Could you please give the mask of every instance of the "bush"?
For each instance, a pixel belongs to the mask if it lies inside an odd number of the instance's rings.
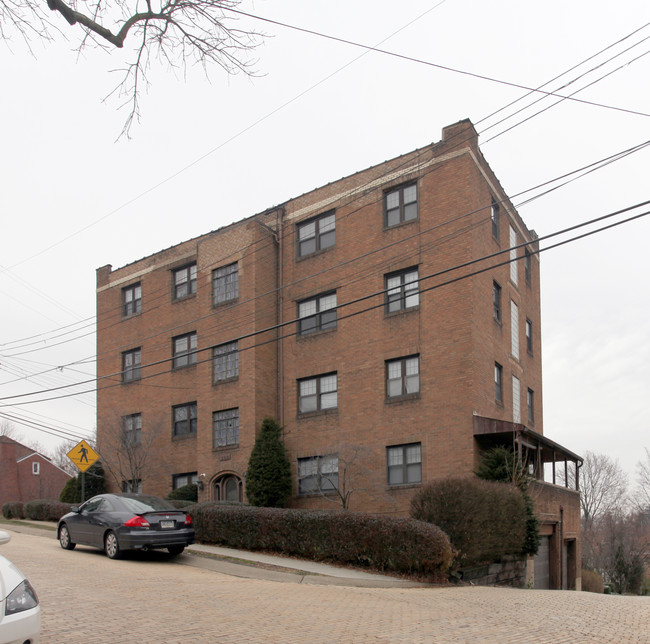
[[[411,517],[435,524],[448,535],[452,545],[457,551],[456,563],[460,568],[499,561],[504,555],[522,555],[526,546],[526,507],[523,494],[516,486],[473,478],[448,478],[431,482],[416,493],[411,502]]]
[[[70,511],[70,504],[61,502],[54,500],[34,500],[25,504],[25,518],[32,520],[43,521],[58,521],[62,516]]]
[[[284,446],[281,439],[281,427],[273,418],[265,418],[263,422],[249,459],[246,481],[246,494],[249,501],[253,506],[276,507],[285,507],[292,493],[291,466]]]
[[[172,499],[168,498],[168,500],[174,508],[181,509],[187,509],[196,504],[196,502],[183,499]]]
[[[196,483],[182,486],[170,492],[167,497],[168,500],[181,500],[197,502],[198,498],[198,487]]]
[[[348,512],[333,512],[255,507],[204,502],[191,507],[189,512],[193,520],[197,541],[250,550],[267,550],[313,560],[323,560],[366,567],[382,571],[424,574],[436,579],[444,578],[454,558],[448,537],[436,526],[409,518],[377,516]]]
[[[8,502],[2,505],[2,514],[5,519],[25,519],[24,504],[21,502]]]
[[[91,466],[84,474],[84,499],[81,498],[81,472],[75,477],[68,480],[60,494],[59,501],[65,503],[78,504],[96,495],[106,492],[106,482],[105,473],[102,464],[98,461]]]
[[[582,591],[597,593],[604,593],[604,584],[602,576],[594,570],[582,569],[581,575],[582,577]]]

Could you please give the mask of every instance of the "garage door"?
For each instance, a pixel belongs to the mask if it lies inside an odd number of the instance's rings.
[[[534,589],[550,589],[550,536],[542,536],[538,552],[534,559]]]

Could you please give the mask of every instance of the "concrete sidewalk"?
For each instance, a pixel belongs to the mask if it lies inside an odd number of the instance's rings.
[[[296,583],[316,585],[334,585],[375,588],[411,588],[428,586],[428,584],[377,573],[370,573],[360,569],[321,563],[289,557],[241,550],[212,545],[194,544],[186,548],[185,552],[173,560],[177,563],[203,569],[211,570],[236,577],[290,583]],[[5,530],[56,539],[56,523],[24,520],[19,524],[0,523],[0,530]]]

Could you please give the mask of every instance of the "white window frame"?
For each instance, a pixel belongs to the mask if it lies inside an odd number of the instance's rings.
[[[235,379],[239,376],[238,341],[235,341],[219,345],[213,349],[213,383],[223,382]]]

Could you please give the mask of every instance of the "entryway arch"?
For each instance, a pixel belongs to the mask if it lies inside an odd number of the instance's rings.
[[[219,475],[213,482],[212,489],[213,499],[219,501],[235,501],[241,502],[243,499],[243,481],[236,473],[228,472]]]

